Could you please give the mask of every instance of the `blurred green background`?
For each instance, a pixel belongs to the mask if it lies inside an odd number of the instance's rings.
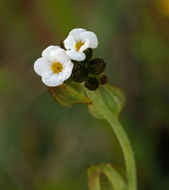
[[[81,27],[95,32],[98,36],[99,46],[95,51],[95,55],[104,58],[107,64],[106,72],[110,83],[121,88],[127,96],[127,103],[121,114],[121,121],[131,141],[135,154],[137,165],[139,190],[169,190],[169,0],[163,0],[45,0],[0,0],[0,7],[0,189],[9,190],[87,190],[86,168],[91,164],[98,163],[111,163],[116,167],[124,169],[124,163],[121,151],[117,140],[108,124],[101,120],[94,119],[89,113],[86,105],[77,105],[71,108],[61,107],[53,101],[47,89],[33,70],[34,61],[39,58],[43,49],[52,44],[58,45],[61,39],[65,39],[71,29]]]

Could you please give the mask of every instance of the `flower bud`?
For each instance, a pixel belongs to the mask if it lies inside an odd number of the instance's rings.
[[[106,64],[103,59],[97,58],[96,58],[92,60],[87,63],[87,66],[89,74],[97,75],[102,73],[104,71]]]
[[[86,54],[86,57],[84,61],[87,62],[91,59],[93,54],[93,50],[90,48],[89,48],[83,52]]]
[[[84,86],[90,90],[94,90],[98,88],[99,86],[99,82],[96,77],[88,77],[85,81],[84,85],[86,85]]]
[[[80,63],[75,63],[74,61],[74,65],[71,77],[73,81],[78,82],[83,82],[86,78],[88,76],[88,72],[86,66],[85,65]]]
[[[103,85],[106,84],[108,79],[106,75],[104,74],[100,76],[99,79],[99,84]]]

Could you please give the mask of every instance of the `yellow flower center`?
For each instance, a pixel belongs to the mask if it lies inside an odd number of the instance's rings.
[[[51,64],[51,69],[54,73],[59,74],[57,73],[62,72],[63,68],[62,64],[58,62],[53,62],[52,66]]]
[[[78,41],[75,46],[76,52],[77,50],[78,52],[81,47],[82,46],[85,44],[81,41]]]

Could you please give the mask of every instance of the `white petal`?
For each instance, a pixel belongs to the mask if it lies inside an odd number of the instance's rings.
[[[34,64],[34,69],[37,74],[41,76],[43,76],[41,75],[45,72],[50,72],[50,67],[46,60],[44,58],[40,58],[36,60]]]
[[[83,52],[79,52],[70,50],[67,50],[66,53],[72,60],[81,61],[85,60],[86,56]]]
[[[75,50],[75,46],[76,42],[74,37],[70,35],[64,40],[64,45],[67,50],[71,49],[74,50]]]
[[[98,40],[96,35],[95,34],[95,33],[89,31],[85,31],[87,32],[84,32],[80,34],[80,38],[87,42],[88,43],[88,47],[91,48],[96,48],[98,45]]]
[[[89,48],[90,48],[89,45],[89,41],[88,40],[83,44],[85,45],[81,46],[81,49],[80,47],[79,52],[82,52]]]
[[[71,76],[73,68],[73,64],[70,60],[69,62],[64,63],[64,67],[62,72],[60,73],[59,74],[59,79],[63,80],[64,82],[66,80]]]
[[[81,28],[76,28],[72,30],[69,34],[69,35],[73,36],[76,41],[79,40],[80,34],[84,32],[86,32],[86,30]]]
[[[42,57],[48,60],[50,60],[50,53],[52,50],[56,50],[61,47],[58,46],[51,45],[49,46],[44,50],[43,49],[42,56]]]
[[[48,74],[42,75],[42,80],[44,84],[50,87],[55,87],[60,85],[64,82],[61,80],[59,80],[58,76],[60,75],[53,73],[50,74]]]
[[[50,54],[50,58],[52,62],[56,61],[57,62],[63,63],[69,61],[70,61],[70,59],[68,55],[67,55],[65,50],[61,48],[59,48],[57,49],[51,50]]]

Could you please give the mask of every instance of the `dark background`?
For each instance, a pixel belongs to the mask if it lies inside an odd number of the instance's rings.
[[[41,52],[49,45],[58,45],[61,39],[65,39],[72,28],[81,27],[93,31],[98,35],[99,45],[95,51],[95,55],[105,59],[107,66],[106,71],[110,83],[122,89],[127,96],[127,103],[121,114],[121,121],[131,141],[135,154],[137,165],[139,190],[164,190],[169,189],[169,0],[62,0],[0,0],[0,6],[0,189],[7,190],[74,190],[87,190],[87,180],[86,169],[88,165],[96,163],[111,163],[115,166],[124,168],[124,163],[121,151],[117,140],[108,124],[101,120],[94,119],[88,112],[86,105],[77,105],[71,108],[61,107],[53,101],[47,89],[33,70],[34,61],[41,56]]]

